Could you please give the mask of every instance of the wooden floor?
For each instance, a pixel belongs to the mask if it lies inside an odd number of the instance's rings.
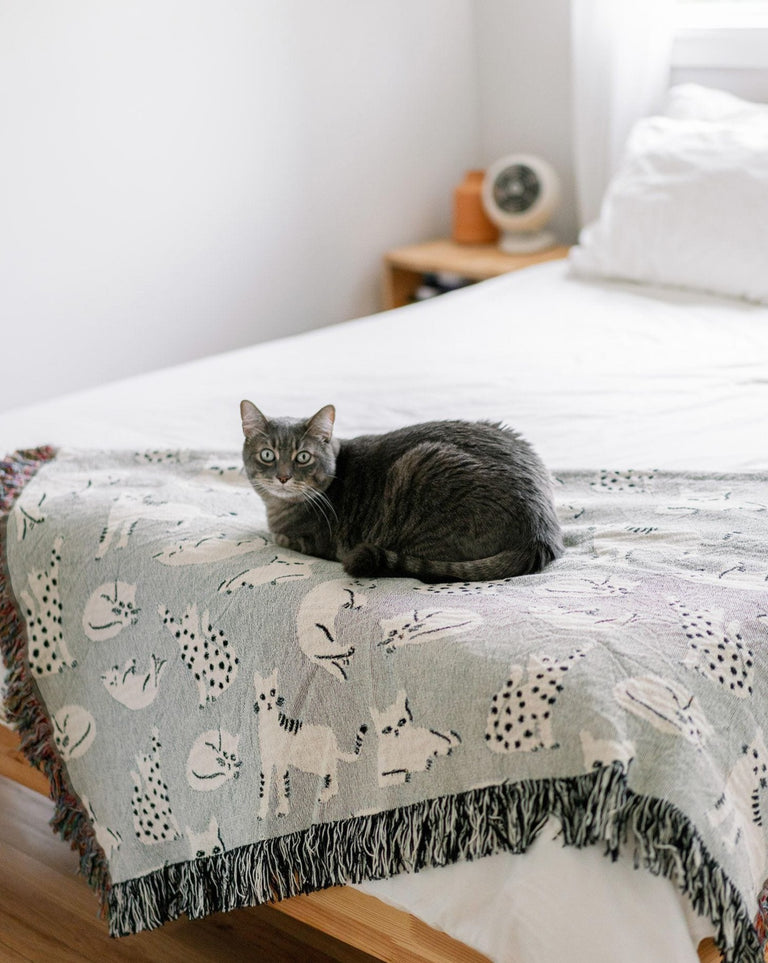
[[[217,915],[198,921],[178,920],[152,932],[115,940],[108,938],[106,924],[97,917],[97,899],[82,877],[76,874],[77,857],[51,830],[48,824],[53,804],[38,793],[0,775],[0,963],[69,963],[127,961],[134,963],[218,963],[223,959],[264,961],[270,963],[378,963],[381,958],[368,955],[266,906]],[[708,940],[698,950],[702,963],[716,963],[721,957]],[[453,958],[450,953],[444,957],[447,963]]]
[[[52,831],[48,825],[53,805],[37,793],[0,776],[0,963],[70,963],[124,961],[156,963],[205,963],[224,960],[258,960],[273,963],[374,963],[374,957],[353,949],[266,907],[215,915],[200,921],[177,920],[158,930],[118,940],[109,939],[105,922],[97,918],[98,900],[82,877],[76,875],[77,857]]]

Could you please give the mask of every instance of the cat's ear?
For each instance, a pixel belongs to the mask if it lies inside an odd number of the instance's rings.
[[[268,421],[258,408],[251,402],[247,400],[243,400],[240,405],[243,434],[247,439],[259,434],[265,434],[267,430]]]
[[[413,718],[408,701],[406,690],[399,690],[397,697],[396,704],[399,714],[405,714],[410,721],[413,721]]]
[[[306,433],[311,436],[327,442],[331,439],[335,417],[335,409],[333,405],[327,405],[322,408],[311,418],[307,421]]]

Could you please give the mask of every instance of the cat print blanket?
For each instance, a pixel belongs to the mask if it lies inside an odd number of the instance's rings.
[[[277,548],[266,530],[261,501],[247,485],[236,453],[102,452],[37,450],[9,458],[2,469],[3,547],[0,629],[8,674],[6,712],[22,734],[27,753],[50,775],[58,807],[55,824],[81,850],[83,870],[100,893],[113,935],[131,934],[185,914],[193,917],[340,884],[478,857],[501,850],[524,851],[551,815],[560,820],[564,844],[634,850],[638,866],[670,877],[713,922],[727,961],[758,961],[763,930],[758,902],[767,870],[768,764],[768,490],[766,477],[619,472],[559,474],[554,487],[568,547],[563,557],[540,574],[500,582],[430,585],[411,579],[352,580],[336,564]]]

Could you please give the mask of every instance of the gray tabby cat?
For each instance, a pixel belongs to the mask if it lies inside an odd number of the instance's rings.
[[[351,576],[410,575],[426,582],[491,580],[537,572],[563,552],[563,545],[546,469],[529,444],[511,429],[485,422],[440,421],[407,427],[381,435],[339,440],[332,436],[336,409],[328,404],[307,420],[265,417],[251,401],[240,403],[244,436],[243,460],[248,479],[266,504],[269,527],[279,545],[310,555],[340,561]]]

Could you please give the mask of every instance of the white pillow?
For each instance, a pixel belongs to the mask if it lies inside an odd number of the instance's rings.
[[[576,275],[619,279],[699,290],[768,303],[768,110],[752,104],[757,109],[728,119],[706,120],[656,116],[639,121],[630,133],[623,162],[606,191],[598,221],[586,227],[570,254],[571,269]],[[713,111],[711,99],[706,110]]]
[[[762,120],[768,117],[768,105],[744,100],[730,93],[692,83],[687,83],[674,86],[668,91],[666,107],[664,111],[665,116],[681,119],[693,119],[715,121],[738,121],[749,122],[753,120]]]

